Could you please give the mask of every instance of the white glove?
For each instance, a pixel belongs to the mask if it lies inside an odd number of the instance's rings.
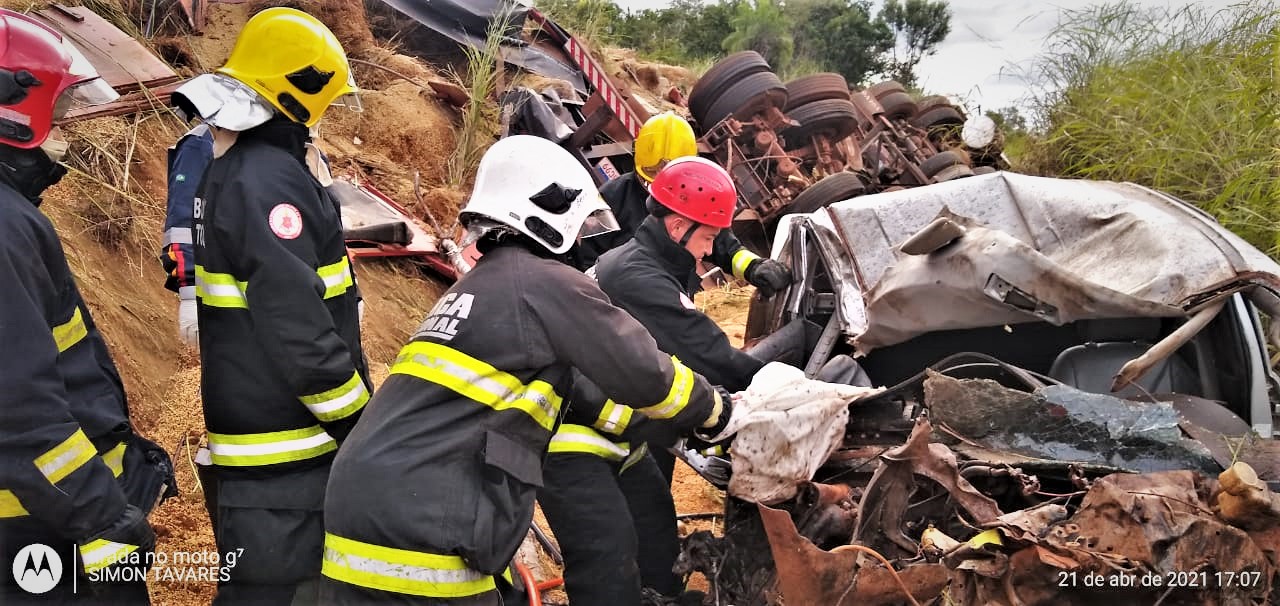
[[[178,312],[178,330],[181,340],[190,347],[199,347],[199,332],[197,306],[197,301],[193,298],[180,300]]]
[[[362,324],[364,312],[365,307],[364,300],[360,299],[358,302],[357,311],[358,309],[358,322]]]

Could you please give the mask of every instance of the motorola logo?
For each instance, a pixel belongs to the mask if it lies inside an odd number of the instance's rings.
[[[29,545],[19,551],[12,564],[13,577],[20,588],[32,594],[43,594],[54,588],[60,580],[62,575],[62,562],[54,550],[49,546],[37,543]]]

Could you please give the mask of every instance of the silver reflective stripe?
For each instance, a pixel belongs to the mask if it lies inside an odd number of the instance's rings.
[[[618,424],[622,417],[625,410],[624,406],[614,403],[610,400],[605,405],[612,405],[608,416],[602,429],[608,432],[614,432],[617,428]]]
[[[92,572],[111,565],[132,552],[137,550],[138,546],[114,542],[103,539],[98,539],[79,547],[85,572]]]
[[[628,455],[630,450],[599,436],[583,432],[573,431],[568,431],[561,430],[554,435],[548,452],[587,452],[603,456],[613,455],[611,458],[622,459]],[[584,446],[588,448],[575,447],[574,445]]]
[[[349,265],[344,265],[341,272],[336,274],[322,277],[326,288],[326,289],[341,286],[347,281],[353,279]]]
[[[454,584],[483,581],[487,579],[492,579],[492,575],[488,575],[466,568],[452,569],[429,568],[400,563],[393,563],[342,552],[326,546],[324,559],[338,563],[354,571],[424,583],[443,584]]]
[[[278,454],[309,449],[335,441],[326,431],[313,436],[290,440],[283,440],[266,443],[246,444],[232,444],[210,440],[209,447],[210,453],[216,457],[252,456]]]
[[[173,227],[165,231],[163,239],[162,246],[168,246],[171,244],[193,244],[192,232],[191,228],[181,227]]]

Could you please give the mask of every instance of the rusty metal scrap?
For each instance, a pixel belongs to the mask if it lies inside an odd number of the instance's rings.
[[[915,488],[915,475],[926,477],[944,488],[955,503],[964,510],[970,519],[979,523],[989,523],[1003,514],[994,500],[981,493],[960,475],[954,453],[944,445],[930,442],[932,427],[927,417],[921,416],[917,421],[913,430],[905,445],[888,451],[881,455],[881,464],[866,487],[858,508],[860,515],[854,535],[854,541],[892,553],[915,554],[919,546],[904,534],[902,517],[909,507],[909,500]]]
[[[868,606],[902,604],[906,598],[902,589],[888,569],[877,565],[857,566],[859,554],[851,552],[830,552],[819,549],[799,534],[787,511],[758,505],[776,565],[778,588],[786,604]],[[941,564],[915,564],[898,573],[898,578],[916,600],[927,600],[940,594],[947,584],[947,571]]]
[[[957,462],[955,454],[943,444],[932,442],[933,425],[922,415],[904,445],[885,451],[856,508],[847,510],[842,502],[857,494],[858,486],[814,483],[784,509],[758,507],[776,570],[775,587],[786,604],[898,604],[942,599],[953,605],[1148,604],[1262,604],[1280,597],[1280,499],[1244,463],[1223,474],[1221,481],[1184,469],[1146,474],[1116,473],[1089,480],[1074,468],[1052,485],[1084,487],[1076,492],[1057,495],[1036,490],[1020,494],[1007,494],[1002,502],[1043,499],[1037,504],[1004,514],[997,501],[978,489],[1002,482],[1015,492],[1036,485],[1025,471],[984,461]],[[831,542],[833,513],[857,519],[852,544],[826,550],[812,541]],[[931,500],[936,491],[950,507],[917,507],[919,499]],[[885,567],[848,549],[891,557]],[[976,488],[965,476],[984,479]],[[778,603],[739,599],[742,604]]]

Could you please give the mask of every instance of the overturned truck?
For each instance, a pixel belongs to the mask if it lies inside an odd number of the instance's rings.
[[[844,427],[818,455],[812,476],[790,478],[789,491],[762,495],[753,484],[786,449],[734,453],[723,538],[699,532],[686,541],[682,569],[703,571],[712,582],[708,604],[1264,604],[1280,598],[1280,449],[1275,440],[1276,388],[1259,311],[1274,319],[1280,311],[1280,266],[1189,204],[1135,184],[1051,179],[1002,172],[839,202],[813,213],[782,217],[773,254],[791,265],[797,280],[788,293],[753,301],[746,336],[761,353],[814,373],[837,354],[855,354],[869,382],[889,388],[850,404]]]

